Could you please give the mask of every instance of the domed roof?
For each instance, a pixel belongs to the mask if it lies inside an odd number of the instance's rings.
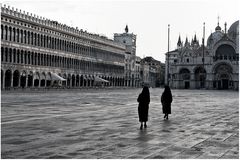
[[[228,31],[228,35],[233,39],[235,39],[236,35],[239,35],[239,21],[237,21],[233,23],[230,27]]]
[[[238,30],[239,32],[239,20],[235,22],[230,26],[230,27],[228,31],[229,33],[232,32],[233,32]]]
[[[218,25],[215,29],[215,31],[221,31],[221,27]]]
[[[220,31],[215,31],[214,33],[210,33],[212,34],[208,37],[207,42],[207,46],[213,45],[220,40],[221,40],[224,35],[224,33]]]

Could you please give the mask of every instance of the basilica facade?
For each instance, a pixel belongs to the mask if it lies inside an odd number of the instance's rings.
[[[170,85],[171,88],[186,89],[227,89],[238,90],[239,84],[239,21],[234,22],[227,31],[227,24],[225,23],[224,31],[218,24],[214,32],[210,34],[207,40],[207,46],[200,44],[196,36],[190,41],[186,38],[185,43],[182,42],[180,35],[177,44],[177,49],[166,53],[165,83]]]
[[[66,88],[91,87],[99,85],[102,86],[135,86],[134,81],[125,77],[125,67],[126,45],[123,44],[103,36],[86,32],[77,28],[70,27],[64,24],[31,14],[27,12],[4,6],[1,7],[1,89],[24,88],[49,88],[54,86],[58,86]]]

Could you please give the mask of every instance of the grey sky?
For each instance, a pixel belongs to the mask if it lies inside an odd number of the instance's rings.
[[[220,18],[220,25],[223,30],[224,28],[224,23],[227,22],[227,30],[231,24],[239,19],[239,0],[149,0],[100,0],[20,0],[6,0],[1,3],[16,8],[53,20],[93,33],[104,35],[112,39],[114,33],[123,33],[127,23],[129,27],[129,32],[137,35],[137,55],[143,58],[143,56],[151,56],[160,61],[165,62],[165,54],[167,51],[167,36],[168,24],[170,24],[170,50],[174,50],[180,33],[183,42],[184,40],[185,43],[186,35],[190,41],[195,33],[200,42],[201,42],[203,34],[203,22],[206,22],[206,31],[205,38],[207,39],[211,32],[214,32],[217,25],[218,15]]]

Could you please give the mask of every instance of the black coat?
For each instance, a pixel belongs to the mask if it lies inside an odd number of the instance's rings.
[[[164,114],[171,114],[171,110],[172,96],[171,91],[164,91],[161,97],[162,109],[162,110]]]
[[[147,122],[148,120],[148,113],[150,100],[150,96],[148,95],[144,95],[142,92],[138,97],[137,101],[139,102],[138,109],[139,121],[142,122]]]

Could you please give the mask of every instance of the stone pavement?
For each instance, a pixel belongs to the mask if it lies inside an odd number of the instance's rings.
[[[139,127],[136,98],[142,89],[130,89],[80,90],[25,92],[2,92],[1,99],[1,158],[43,158],[65,158],[84,159],[88,158],[95,159],[99,158],[104,159],[127,159],[140,159],[144,158],[151,159],[196,159],[212,159],[220,158],[227,159],[239,159],[239,97],[238,92],[234,91],[185,90],[172,90],[173,98],[172,109],[172,113],[169,120],[163,120],[163,115],[161,110],[160,97],[163,89],[150,89],[151,100],[150,104],[148,128],[141,131]]]

